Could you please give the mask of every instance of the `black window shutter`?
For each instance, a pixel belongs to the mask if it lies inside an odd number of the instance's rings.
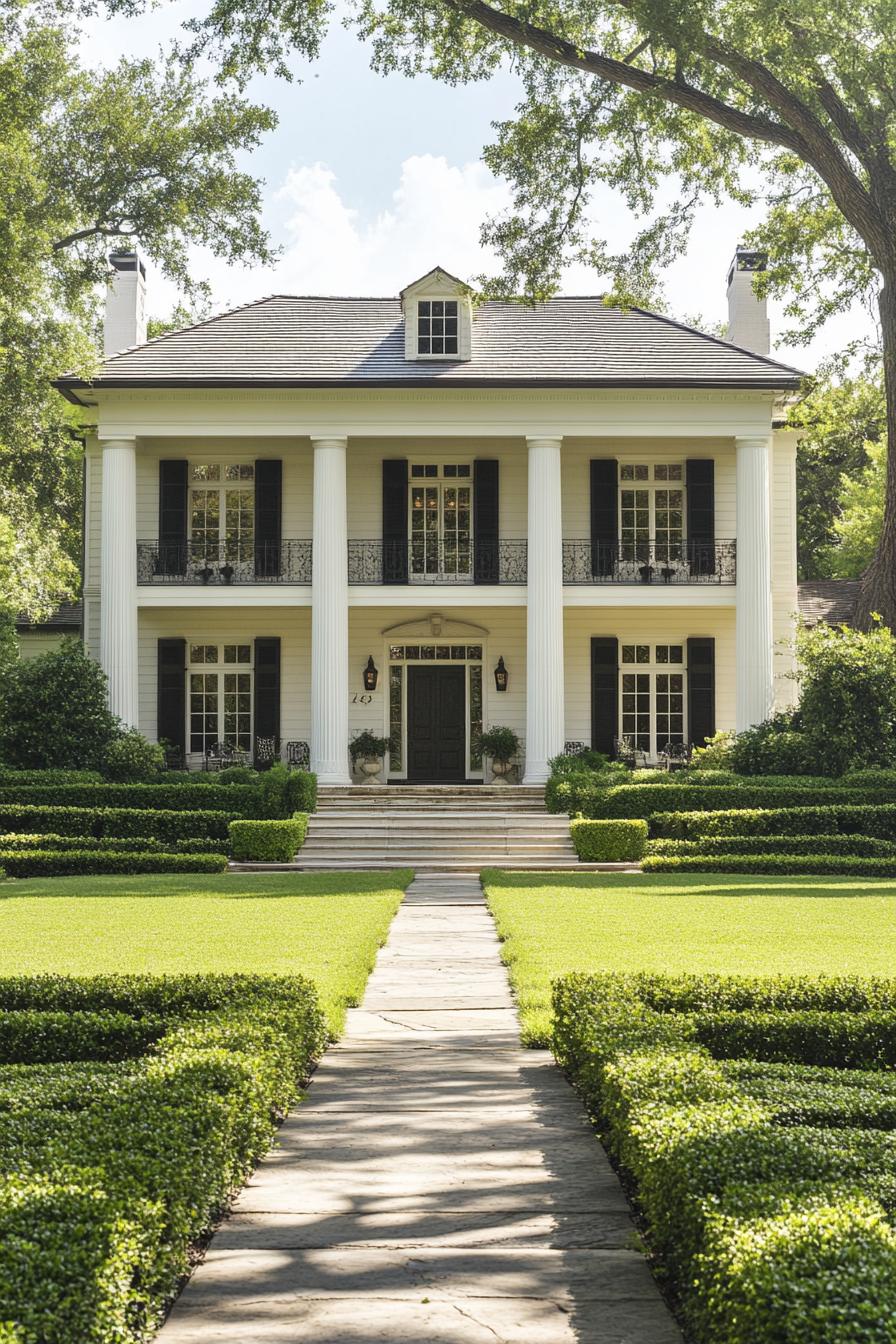
[[[167,741],[183,755],[186,751],[186,641],[181,638],[165,638],[157,640],[157,739]]]
[[[710,459],[689,459],[686,463],[687,548],[691,572],[700,576],[715,573],[715,514],[714,461]]]
[[[188,461],[163,459],[159,464],[159,547],[157,572],[163,575],[185,574],[187,565],[188,473]]]
[[[382,516],[383,584],[406,584],[408,580],[408,468],[406,459],[384,459],[382,465]]]
[[[692,745],[700,746],[715,733],[715,640],[711,638],[688,638],[687,643],[688,671],[688,735]]]
[[[278,459],[260,459],[255,461],[254,517],[255,574],[257,578],[277,578],[281,571],[282,510],[282,461]]]
[[[590,473],[591,546],[592,550],[591,572],[593,577],[608,577],[615,570],[618,548],[618,472],[616,459],[591,459]]]
[[[276,750],[279,745],[280,731],[281,678],[280,669],[281,642],[279,637],[257,637],[254,642],[255,671],[254,676],[254,738],[274,738]]]
[[[591,641],[592,748],[611,757],[615,755],[615,743],[618,733],[618,639],[609,637],[594,637]]]
[[[492,459],[475,459],[473,471],[473,510],[474,580],[475,584],[494,584],[500,582],[499,563],[499,461]]]

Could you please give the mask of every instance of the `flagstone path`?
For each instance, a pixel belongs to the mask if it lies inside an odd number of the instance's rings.
[[[279,1146],[262,1162],[214,1239],[159,1336],[160,1344],[482,1344],[678,1344],[681,1338],[639,1253],[623,1193],[577,1099],[547,1052],[523,1050],[495,930],[476,878],[432,876],[412,883],[379,956],[360,1009],[350,1011],[346,1033],[317,1068],[306,1100],[279,1130]]]

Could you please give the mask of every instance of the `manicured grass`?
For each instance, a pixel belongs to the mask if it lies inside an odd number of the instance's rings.
[[[570,971],[863,975],[891,976],[896,962],[896,880],[689,874],[514,874],[491,870],[482,875],[489,905],[495,918],[522,1017],[524,1039],[528,1045],[548,1045],[551,981]]]
[[[358,1002],[379,947],[383,943],[411,872],[399,870],[380,873],[249,874],[80,877],[25,880],[0,884],[0,975],[221,972],[307,975],[317,986],[331,1033],[341,1030],[346,1006]]]

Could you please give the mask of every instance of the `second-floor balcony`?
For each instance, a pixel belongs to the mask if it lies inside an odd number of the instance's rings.
[[[352,585],[525,584],[527,580],[527,543],[525,539],[491,539],[467,542],[430,538],[420,541],[348,540],[348,582]],[[600,542],[584,539],[563,541],[563,581],[565,585],[654,585],[658,587],[700,584],[733,585],[736,580],[736,544],[734,540]],[[166,543],[148,539],[137,543],[137,580],[140,585],[179,584],[211,587],[262,583],[310,584],[312,573],[312,541],[285,539],[279,542],[261,543],[241,541]]]

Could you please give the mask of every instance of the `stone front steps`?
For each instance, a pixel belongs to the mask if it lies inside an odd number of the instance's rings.
[[[295,862],[300,869],[413,867],[416,871],[475,872],[491,866],[544,869],[580,867],[569,837],[568,817],[547,814],[542,788],[471,786],[360,786],[350,789],[321,788],[317,812],[310,819],[307,839]]]

